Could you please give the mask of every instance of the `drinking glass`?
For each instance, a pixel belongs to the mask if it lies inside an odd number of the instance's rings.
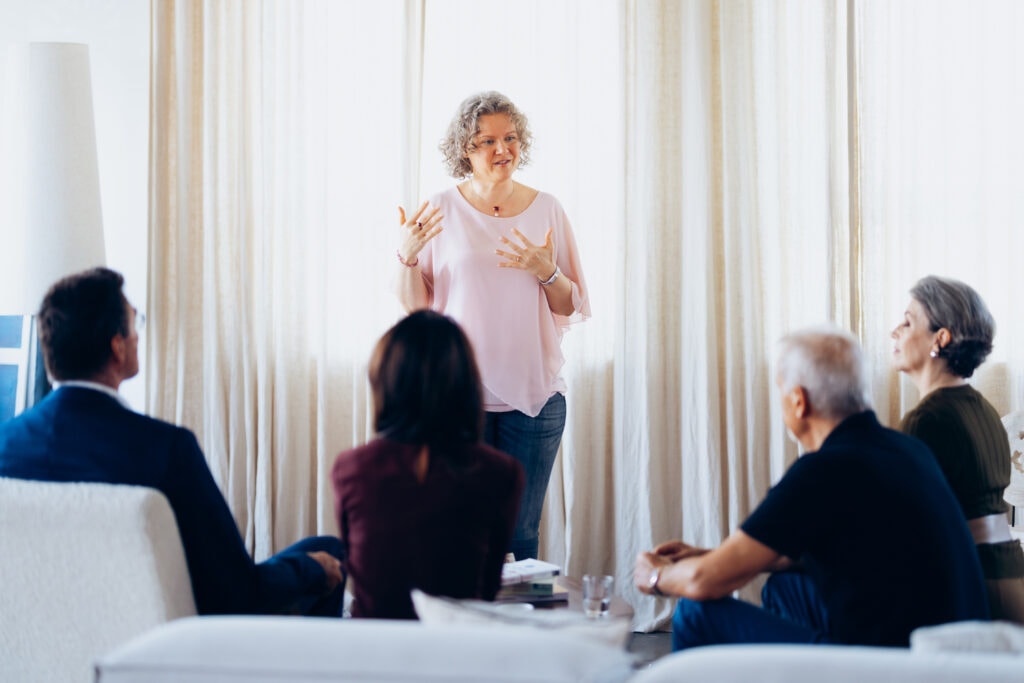
[[[609,575],[592,575],[588,574],[583,576],[582,589],[584,614],[589,618],[602,618],[608,616],[613,586],[613,577]]]

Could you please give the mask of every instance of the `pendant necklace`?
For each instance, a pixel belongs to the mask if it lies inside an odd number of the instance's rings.
[[[486,203],[486,201],[476,190],[472,181],[469,181],[470,188],[474,195],[482,202]],[[500,211],[500,205],[493,205],[492,208],[494,217],[499,217]],[[511,191],[502,203],[507,203],[514,193],[516,188],[514,181],[513,186]]]

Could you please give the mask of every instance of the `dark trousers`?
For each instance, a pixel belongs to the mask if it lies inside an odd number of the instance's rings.
[[[293,571],[285,566],[291,561],[286,554],[305,553],[323,551],[344,562],[345,556],[342,542],[334,536],[317,536],[304,539],[292,545],[261,563],[261,580],[259,604],[257,608],[258,613],[267,614],[285,614],[311,616],[341,617],[344,595],[344,581],[329,592],[315,591],[296,595],[295,576]],[[278,564],[282,565],[280,571],[274,571],[274,567]]]
[[[672,623],[672,649],[676,651],[705,645],[755,643],[789,643],[808,644],[829,642],[827,615],[814,582],[802,572],[780,572],[771,575],[762,590],[763,608],[732,598],[724,598],[707,601],[697,601],[681,598],[677,604]]]

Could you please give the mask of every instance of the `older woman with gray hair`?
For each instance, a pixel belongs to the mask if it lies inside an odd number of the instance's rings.
[[[918,281],[910,291],[911,298],[901,322],[893,331],[893,363],[897,370],[906,373],[918,388],[921,399],[918,405],[904,416],[899,429],[924,441],[934,454],[962,508],[975,541],[987,585],[992,618],[1024,623],[1024,555],[1019,542],[1011,537],[1007,521],[1007,505],[1002,496],[1011,476],[1009,442],[1001,420],[993,406],[966,381],[991,352],[995,323],[979,293],[961,281],[929,275]]]
[[[525,469],[526,481],[510,551],[518,558],[537,557],[541,511],[553,463],[560,444],[566,418],[566,383],[561,374],[564,358],[559,344],[570,324],[590,317],[590,306],[576,241],[567,216],[557,198],[513,180],[514,173],[528,161],[533,139],[526,117],[506,96],[493,91],[472,95],[461,103],[440,146],[448,173],[461,182],[423,203],[409,218],[400,207],[402,236],[398,252],[397,294],[408,312],[427,307],[456,319],[470,339],[481,371],[485,412],[484,442],[519,459]]]

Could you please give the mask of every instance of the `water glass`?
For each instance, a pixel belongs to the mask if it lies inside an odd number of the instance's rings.
[[[613,577],[609,575],[588,575],[583,576],[582,589],[584,614],[589,618],[602,618],[608,616],[613,586]]]

